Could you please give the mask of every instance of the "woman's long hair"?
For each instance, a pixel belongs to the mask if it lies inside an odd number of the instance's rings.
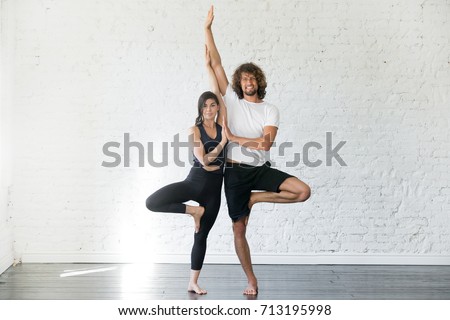
[[[195,121],[195,125],[197,126],[203,123],[202,109],[204,108],[205,104],[208,99],[214,99],[218,106],[219,105],[219,101],[217,97],[213,92],[207,91],[203,93],[202,93],[199,98],[198,101],[198,116]]]

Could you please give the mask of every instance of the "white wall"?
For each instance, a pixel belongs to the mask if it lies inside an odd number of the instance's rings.
[[[277,167],[299,177],[312,186],[313,194],[308,203],[292,205],[257,205],[252,214],[248,234],[255,262],[450,263],[450,163],[449,104],[450,82],[450,4],[446,0],[404,1],[263,1],[216,1],[214,32],[228,76],[241,62],[254,61],[266,71],[269,85],[266,99],[279,107],[282,116],[277,142],[293,142],[293,147],[280,156],[275,148],[273,154]],[[112,161],[101,152],[107,141],[123,142],[124,133],[129,133],[132,141],[154,142],[157,158],[161,159],[161,144],[191,126],[196,116],[196,99],[208,86],[203,65],[203,23],[210,1],[41,1],[21,0],[15,2],[16,26],[13,93],[14,97],[13,120],[14,168],[11,201],[16,256],[26,261],[133,261],[141,259],[187,262],[192,240],[192,220],[179,215],[149,213],[144,204],[146,197],[161,186],[184,178],[189,169],[175,166],[170,152],[170,166],[162,168],[139,167],[135,149],[131,167],[104,168],[101,161]],[[311,154],[324,161],[326,132],[333,132],[333,147],[341,140],[347,141],[339,153],[348,165],[343,167],[333,160],[332,166],[307,167],[302,163],[290,169],[287,165],[309,140],[321,143],[324,148]],[[208,261],[235,262],[231,228],[224,200],[218,220],[209,238]]]
[[[1,45],[0,56],[0,86],[1,90],[0,103],[0,274],[13,264],[13,242],[9,211],[8,210],[8,192],[11,181],[11,147],[10,143],[11,139],[10,131],[11,103],[10,85],[11,81],[11,70],[10,65],[12,61],[12,55],[13,31],[10,17],[12,16],[9,4],[2,0],[0,8],[1,23],[0,28],[0,41]]]

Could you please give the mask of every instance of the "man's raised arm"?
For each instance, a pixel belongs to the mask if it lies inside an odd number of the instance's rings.
[[[227,78],[221,62],[221,58],[214,41],[214,39],[211,28],[212,27],[212,23],[214,19],[214,9],[212,5],[206,18],[205,25],[205,39],[207,47],[208,48],[211,60],[211,66],[215,74],[217,81],[219,85],[220,93],[223,95],[225,95],[228,84],[228,80]]]

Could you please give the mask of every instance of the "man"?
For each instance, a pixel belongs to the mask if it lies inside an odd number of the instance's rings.
[[[264,101],[266,85],[265,76],[261,69],[252,63],[243,64],[235,72],[230,86],[221,62],[221,59],[215,44],[211,28],[214,17],[213,9],[211,5],[205,24],[205,33],[207,49],[210,56],[210,63],[219,86],[220,92],[224,97],[229,128],[225,120],[224,127],[229,143],[227,150],[227,166],[225,172],[225,192],[230,216],[233,222],[235,249],[248,280],[248,285],[243,293],[247,295],[256,295],[258,291],[257,280],[253,271],[249,246],[245,235],[251,209],[254,204],[260,202],[287,203],[304,202],[310,197],[310,187],[297,178],[276,169],[270,168],[270,163],[266,161],[266,156],[272,145],[277,133],[279,122],[279,115],[278,110],[275,106]],[[266,190],[262,192],[252,192],[252,190]]]

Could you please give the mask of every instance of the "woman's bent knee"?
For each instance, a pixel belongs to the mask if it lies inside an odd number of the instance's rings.
[[[148,210],[153,211],[157,211],[157,206],[152,196],[151,196],[146,199],[146,206]]]

